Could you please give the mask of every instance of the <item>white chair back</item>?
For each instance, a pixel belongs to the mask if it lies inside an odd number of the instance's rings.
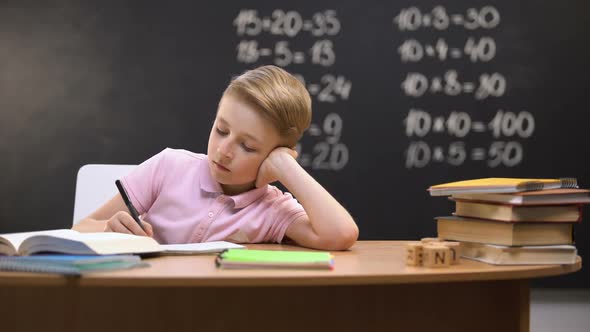
[[[114,196],[118,192],[114,181],[129,173],[137,165],[105,164],[88,164],[81,167],[78,172],[76,182],[73,224],[75,224],[87,216]]]

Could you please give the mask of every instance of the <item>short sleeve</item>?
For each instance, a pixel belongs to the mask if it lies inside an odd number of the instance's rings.
[[[269,232],[269,237],[274,242],[281,243],[288,228],[293,222],[303,216],[306,216],[306,212],[301,204],[289,193],[283,193],[277,188],[274,189],[278,192],[274,199],[270,209],[271,226]]]
[[[166,156],[169,152],[169,149],[165,149],[142,163],[135,168],[128,174],[121,179],[130,197],[130,199],[140,214],[143,214],[149,210],[161,190],[161,186],[163,181],[163,172]]]

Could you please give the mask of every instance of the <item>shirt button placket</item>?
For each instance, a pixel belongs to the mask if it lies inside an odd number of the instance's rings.
[[[210,223],[211,224],[216,213],[214,210],[209,210],[208,214],[207,212],[208,219],[207,223],[205,225],[201,225],[199,230],[198,235],[199,236],[201,241],[202,241],[204,230],[209,228]],[[216,200],[217,202],[221,207],[222,208],[226,200],[225,197],[220,195],[221,196],[218,196]],[[215,207],[219,209],[220,207],[213,204],[214,206]]]

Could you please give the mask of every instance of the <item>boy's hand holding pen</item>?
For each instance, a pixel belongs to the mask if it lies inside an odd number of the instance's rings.
[[[152,227],[149,223],[142,221],[137,211],[129,199],[127,193],[120,180],[116,180],[116,185],[126,206],[130,213],[123,211],[119,211],[108,220],[105,227],[105,231],[110,231],[122,233],[126,233],[144,236],[153,236],[153,232]]]

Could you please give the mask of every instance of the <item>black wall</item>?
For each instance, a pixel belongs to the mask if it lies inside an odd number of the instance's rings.
[[[416,239],[436,234],[433,216],[450,214],[454,206],[444,198],[428,196],[426,188],[432,184],[477,177],[577,177],[582,187],[590,187],[586,161],[588,121],[587,88],[590,84],[586,63],[590,58],[586,1],[357,1],[348,0],[281,5],[273,1],[232,2],[218,1],[138,1],[94,2],[90,1],[2,2],[0,8],[0,233],[70,227],[72,218],[76,171],[87,163],[139,163],[167,146],[205,152],[209,130],[220,95],[232,76],[259,65],[275,63],[302,77],[313,95],[314,111],[313,127],[301,141],[301,163],[350,210],[360,226],[362,239]],[[544,286],[589,287],[587,271],[543,281]],[[585,222],[576,226],[577,245],[581,256],[589,253],[590,232]]]

